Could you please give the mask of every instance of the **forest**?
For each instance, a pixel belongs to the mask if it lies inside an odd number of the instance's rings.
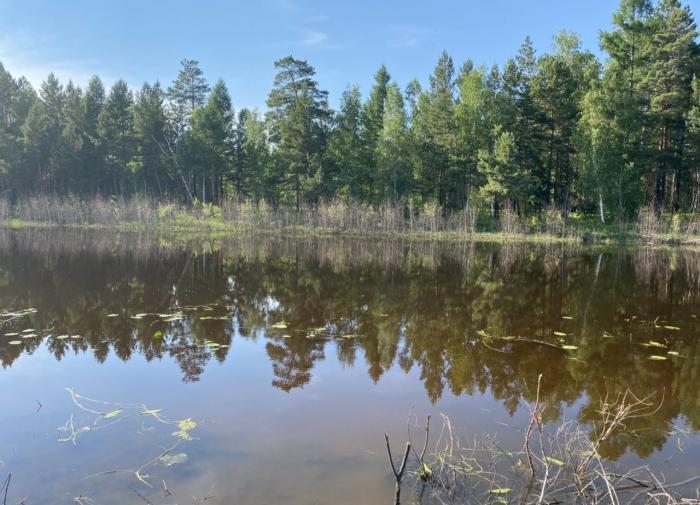
[[[565,217],[575,213],[594,217],[604,223],[635,218],[642,208],[667,213],[694,213],[700,204],[700,47],[693,12],[678,0],[621,0],[610,30],[599,34],[603,60],[581,45],[578,35],[563,30],[555,36],[550,53],[537,54],[529,37],[504,65],[488,68],[470,60],[460,63],[443,51],[427,81],[394,82],[387,66],[379,67],[366,97],[357,84],[346,88],[335,111],[310,62],[287,56],[273,63],[277,73],[264,110],[237,109],[224,81],[209,83],[196,60],[183,59],[178,76],[172,84],[146,83],[136,91],[119,79],[108,90],[97,75],[83,89],[72,82],[62,83],[51,73],[38,89],[0,64],[0,197],[15,203],[32,196],[126,198],[140,196],[157,201],[218,204],[230,199],[294,209],[336,200],[372,206],[390,204],[410,209],[439,208],[445,213],[473,208],[496,218],[505,208],[528,217],[553,209]]]

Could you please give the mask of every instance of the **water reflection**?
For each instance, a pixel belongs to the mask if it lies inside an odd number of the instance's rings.
[[[22,355],[45,345],[58,361],[68,353],[90,353],[100,363],[111,353],[126,361],[137,353],[149,360],[173,359],[179,364],[184,382],[199,381],[212,361],[223,362],[240,339],[258,341],[264,346],[274,375],[272,386],[291,393],[309,383],[319,362],[332,352],[344,366],[363,368],[375,383],[392,367],[418,370],[428,398],[434,403],[446,393],[458,396],[489,392],[511,415],[525,402],[533,402],[538,374],[544,373],[541,394],[548,406],[547,421],[559,420],[564,409],[580,400],[579,421],[591,423],[600,398],[630,390],[638,394],[654,394],[661,405],[656,415],[632,419],[626,430],[606,441],[602,451],[607,458],[619,458],[628,448],[643,458],[661,448],[669,436],[669,423],[684,421],[695,430],[700,429],[700,399],[696,386],[700,377],[700,352],[697,335],[700,253],[682,250],[581,250],[565,246],[453,244],[325,239],[255,239],[179,243],[162,238],[133,235],[112,236],[39,230],[3,233],[0,249],[0,308],[9,309],[36,308],[36,312],[2,324],[0,340],[0,363],[7,369]],[[30,328],[35,338],[20,338]]]

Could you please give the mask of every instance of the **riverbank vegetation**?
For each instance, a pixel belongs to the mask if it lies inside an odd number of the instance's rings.
[[[394,505],[405,503],[432,503],[431,498],[437,503],[481,504],[486,503],[502,504],[517,503],[521,504],[566,503],[589,505],[604,503],[662,505],[693,504],[698,502],[698,475],[675,482],[667,481],[663,474],[658,475],[647,465],[623,470],[600,455],[600,449],[609,439],[619,437],[633,419],[653,416],[661,406],[653,394],[641,399],[630,392],[601,398],[595,407],[596,417],[589,426],[583,426],[573,420],[563,421],[553,426],[547,426],[545,421],[547,405],[539,401],[539,385],[536,399],[530,409],[529,423],[523,434],[522,451],[505,451],[494,435],[469,438],[460,434],[447,415],[442,415],[443,424],[437,435],[431,433],[430,416],[426,421],[421,453],[411,437],[412,425],[408,425],[408,439],[398,471],[392,455],[389,434],[384,435],[391,470],[396,480]],[[406,480],[414,495],[410,500],[401,500],[401,488]],[[428,452],[429,443],[433,450]]]
[[[0,211],[19,220],[69,224],[208,221],[239,222],[243,214],[254,217],[248,227],[274,222],[276,227],[317,227],[365,232],[379,230],[439,231],[474,230],[537,233],[583,228],[569,225],[589,221],[629,233],[639,218],[653,234],[693,232],[700,196],[700,53],[692,10],[677,0],[622,0],[610,31],[601,33],[600,44],[607,57],[602,61],[571,32],[559,32],[549,53],[537,54],[529,38],[503,66],[487,68],[472,61],[456,62],[444,51],[428,80],[398,84],[382,65],[367,96],[355,85],[348,87],[334,111],[311,63],[289,56],[278,60],[265,113],[244,108],[237,110],[223,80],[210,86],[196,60],[184,59],[177,79],[169,86],[148,82],[135,92],[121,79],[108,90],[97,76],[84,88],[49,75],[36,91],[24,77],[15,78],[0,63],[0,193],[7,200]],[[100,215],[102,206],[88,202],[134,201],[135,197],[158,204],[118,206],[120,215]]]
[[[191,205],[176,201],[161,201],[135,196],[127,200],[97,197],[87,200],[74,197],[26,197],[14,203],[0,198],[0,227],[11,228],[41,227],[92,228],[211,236],[259,233],[364,236],[394,236],[407,238],[469,240],[567,241],[588,243],[616,242],[696,245],[700,243],[700,216],[693,213],[657,213],[654,208],[641,209],[635,221],[601,224],[595,218],[574,212],[566,218],[553,206],[535,215],[520,215],[512,209],[502,209],[497,219],[491,215],[488,208],[474,206],[466,209],[446,212],[440,206],[428,205],[418,208],[396,204],[370,205],[339,200],[302,205],[298,210],[288,206],[272,206],[265,202],[225,200],[219,205],[198,203]]]

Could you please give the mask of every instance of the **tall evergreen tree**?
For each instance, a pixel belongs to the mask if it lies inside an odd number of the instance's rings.
[[[189,123],[190,118],[196,109],[204,106],[210,88],[206,80],[197,60],[185,58],[181,62],[181,68],[174,82],[167,90],[167,95],[171,105],[170,111],[175,130],[180,134],[183,132]]]
[[[377,151],[380,133],[383,127],[383,120],[388,86],[391,78],[386,67],[382,65],[375,74],[374,82],[367,100],[363,108],[361,117],[362,125],[362,147],[364,160],[362,164],[362,170],[358,175],[357,186],[365,188],[365,198],[373,200],[375,196],[377,173]]]
[[[326,91],[321,90],[313,77],[316,71],[308,62],[288,56],[274,63],[278,71],[275,78],[273,88],[268,97],[267,104],[270,109],[267,116],[270,127],[271,139],[275,146],[275,151],[283,168],[285,184],[292,192],[296,209],[300,209],[302,197],[312,201],[315,196],[312,191],[317,181],[318,170],[325,144],[327,127],[331,118]]]
[[[136,187],[143,191],[144,196],[153,195],[161,197],[168,195],[172,187],[167,158],[164,148],[167,132],[167,119],[164,105],[165,95],[158,82],[152,85],[145,83],[136,95],[133,108],[134,156],[130,166],[136,181]]]
[[[127,187],[129,176],[129,164],[134,153],[133,132],[133,96],[125,81],[119,80],[112,87],[98,119],[100,140],[105,157],[105,167],[101,185],[103,194],[113,194],[123,196],[133,188]]]
[[[698,49],[696,24],[688,7],[683,7],[678,0],[661,0],[654,17],[655,29],[652,43],[648,48],[650,65],[641,85],[650,97],[650,122],[654,131],[655,159],[655,178],[654,192],[656,205],[661,208],[668,202],[673,211],[677,211],[680,207],[681,180],[688,182],[688,174],[682,162],[686,130],[685,119],[692,92],[692,79],[698,63]],[[667,202],[667,196],[670,192],[670,198]]]
[[[409,191],[410,177],[410,158],[408,149],[409,135],[407,127],[407,120],[402,93],[397,83],[391,83],[387,88],[387,93],[385,105],[383,127],[379,137],[378,152],[378,164],[379,196],[382,200],[397,203]]]
[[[352,86],[345,90],[341,99],[340,109],[336,115],[334,129],[329,138],[328,150],[333,168],[336,187],[340,196],[359,201],[366,197],[371,191],[366,177],[363,152],[362,107],[360,90],[358,86]]]

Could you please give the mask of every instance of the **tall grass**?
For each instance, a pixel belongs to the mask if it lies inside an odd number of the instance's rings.
[[[445,213],[439,206],[427,206],[417,209],[412,207],[388,204],[376,206],[340,201],[326,202],[302,207],[299,211],[288,207],[275,207],[263,202],[258,203],[246,201],[226,200],[219,206],[209,204],[188,206],[175,202],[163,202],[136,197],[128,200],[97,197],[89,200],[73,197],[36,196],[20,200],[13,207],[8,201],[0,199],[0,221],[6,223],[15,220],[27,223],[67,226],[122,227],[165,227],[208,231],[213,230],[263,230],[278,231],[300,229],[345,233],[371,234],[376,233],[444,233],[470,234],[476,231],[476,213],[468,209],[458,212]]]
[[[436,235],[441,234],[468,237],[476,233],[492,233],[501,236],[535,235],[577,239],[593,234],[613,236],[634,235],[648,240],[687,241],[700,241],[700,217],[675,215],[671,217],[659,216],[652,211],[646,210],[640,213],[636,226],[622,227],[618,230],[604,229],[589,220],[566,220],[558,209],[551,207],[533,216],[523,216],[511,209],[501,209],[498,218],[491,217],[487,209],[480,209],[475,206],[456,211],[446,211],[439,206],[430,204],[418,207],[412,205],[384,204],[376,206],[339,200],[303,206],[300,210],[285,206],[273,206],[265,202],[226,200],[221,205],[201,204],[192,206],[170,201],[160,201],[138,197],[127,199],[97,197],[89,199],[40,195],[22,199],[13,204],[0,197],[0,225],[18,223],[52,226],[133,229],[163,229],[204,232],[221,231],[315,232],[354,235]]]

